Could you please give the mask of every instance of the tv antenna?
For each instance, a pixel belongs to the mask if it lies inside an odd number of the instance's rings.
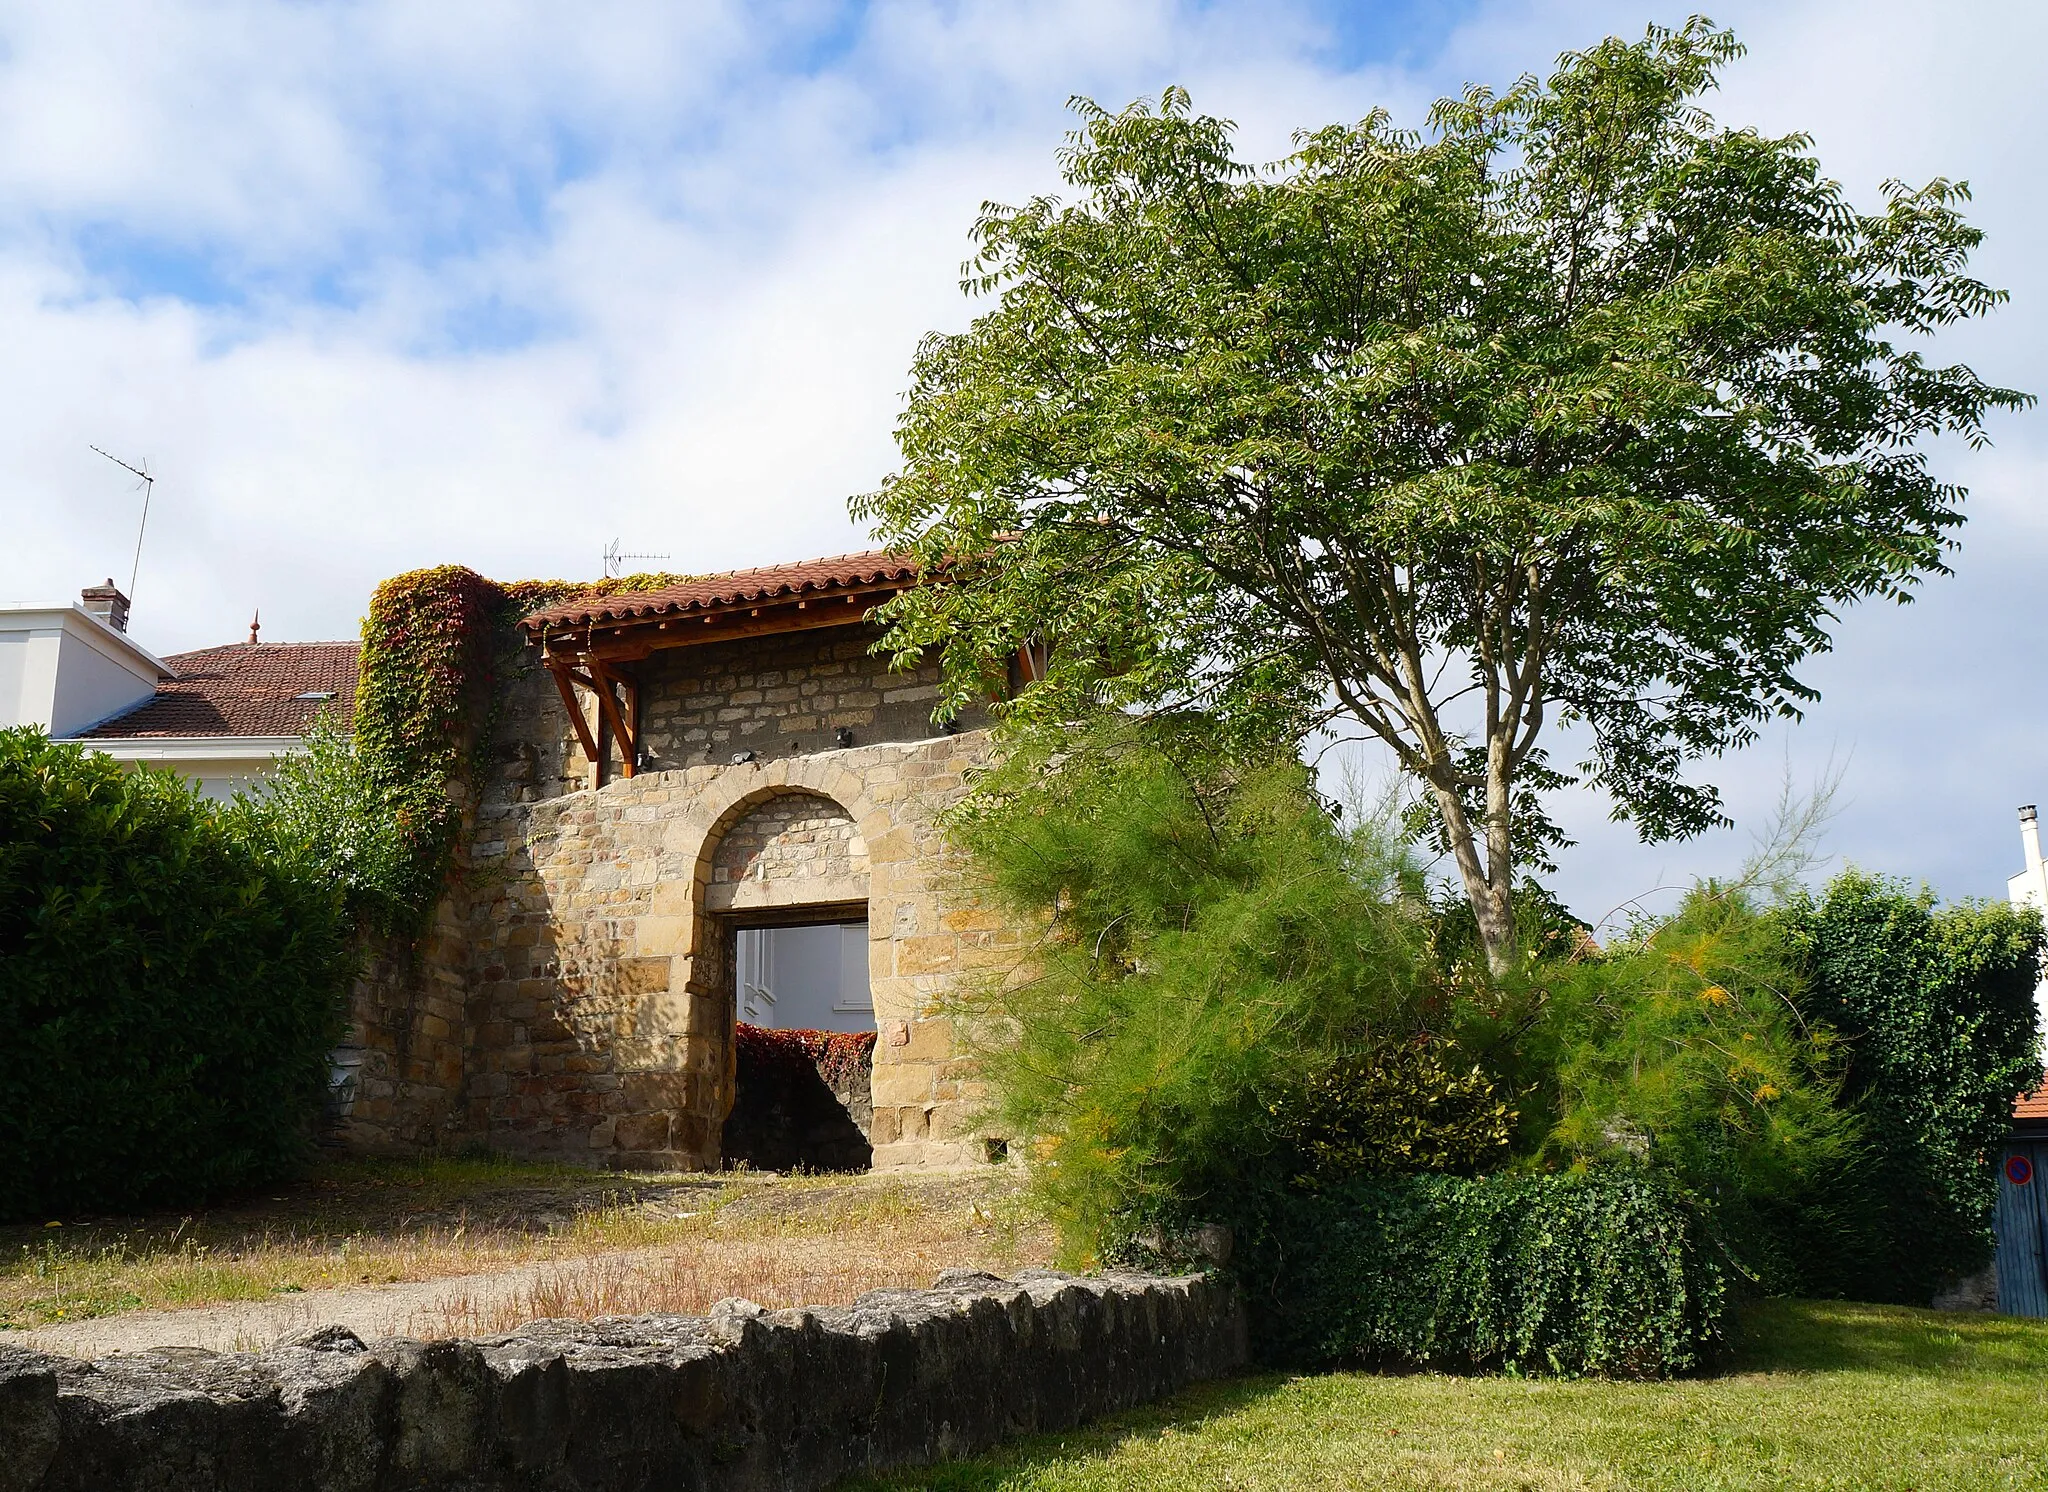
[[[144,496],[141,519],[131,572],[128,599],[132,606],[135,597],[136,583],[139,572],[139,559],[144,537],[154,478],[147,470],[147,457],[142,458],[142,465],[138,467],[116,457],[96,446],[88,445],[91,450],[138,477]]]
[[[637,553],[629,554],[620,552],[620,540],[616,537],[606,548],[603,555],[604,579],[620,578],[626,561],[651,561],[668,560],[672,556],[668,554]]]

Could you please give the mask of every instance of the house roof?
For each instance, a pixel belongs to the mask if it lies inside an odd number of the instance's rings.
[[[360,644],[353,641],[283,644],[234,644],[174,655],[165,659],[177,676],[159,683],[155,696],[126,713],[79,733],[83,739],[123,739],[163,737],[301,736],[323,710],[341,730],[351,725],[359,668]]]
[[[900,588],[915,581],[917,569],[907,555],[883,551],[871,551],[712,575],[656,590],[634,592],[590,593],[538,609],[522,619],[521,626],[533,634],[574,627],[746,608],[831,593],[867,591],[882,587]]]
[[[2048,1123],[2048,1074],[2044,1074],[2044,1082],[2030,1093],[2024,1095],[2016,1102],[2013,1116],[2015,1120],[2038,1121]]]

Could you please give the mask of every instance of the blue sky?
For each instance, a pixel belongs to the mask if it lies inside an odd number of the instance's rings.
[[[841,551],[864,543],[844,504],[892,467],[890,432],[916,338],[970,317],[956,274],[978,204],[1051,189],[1069,94],[1116,104],[1182,82],[1204,109],[1236,119],[1249,154],[1280,154],[1291,130],[1387,108],[1413,122],[1437,94],[1545,68],[1561,49],[1683,18],[1684,9],[1590,0],[988,3],[483,3],[0,3],[0,535],[0,597],[42,600],[128,570],[139,494],[87,444],[150,463],[161,476],[136,598],[135,632],[162,652],[237,638],[260,606],[268,639],[349,637],[377,580],[412,566],[458,560],[500,577],[593,574],[608,540],[700,570]],[[1843,857],[1961,894],[1997,894],[2017,859],[2013,807],[2048,794],[2036,597],[2048,535],[2041,502],[2048,448],[2037,414],[2001,421],[1993,451],[1939,450],[1938,465],[1974,491],[1958,571],[1910,608],[1852,612],[1810,674],[1825,696],[1806,721],[1711,769],[1744,828],[1692,846],[1641,847],[1583,795],[1559,805],[1581,840],[1558,883],[1583,914],[1736,861],[1781,784],[1846,763],[1831,847]],[[2048,392],[2038,58],[2048,54],[2048,21],[2036,4],[1747,0],[1715,10],[1752,48],[1712,106],[1724,120],[1813,133],[1823,164],[1868,200],[1883,177],[1967,176],[1990,239],[1980,267],[2015,303],[1941,346],[1997,381]]]

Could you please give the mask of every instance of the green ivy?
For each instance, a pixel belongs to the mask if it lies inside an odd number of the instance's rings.
[[[516,620],[538,607],[579,596],[651,591],[691,581],[689,574],[644,573],[594,582],[547,580],[496,582],[462,566],[448,565],[400,574],[377,587],[363,626],[363,647],[354,721],[355,768],[368,786],[373,811],[389,819],[405,846],[374,895],[393,931],[417,930],[430,914],[444,887],[466,796],[474,790],[491,736],[501,673]]]
[[[1486,1370],[1653,1379],[1694,1371],[1709,1362],[1721,1340],[1729,1299],[1726,1277],[1701,1214],[1648,1168],[1618,1166],[1565,1175],[1421,1176],[1361,1179],[1324,1193],[1281,1197],[1267,1211],[1237,1222],[1258,1338],[1264,1355],[1292,1364],[1361,1363],[1413,1368]]]
[[[2010,1127],[2013,1102],[2041,1078],[2034,994],[2043,942],[2039,913],[1996,902],[1938,906],[1932,894],[1851,870],[1817,895],[1802,895],[1779,914],[1805,973],[1804,1010],[1840,1033],[1848,1056],[1844,1098],[1863,1123],[1865,1155],[1843,1175],[1823,1230],[1806,1260],[1808,1291],[1922,1304],[1946,1282],[1983,1266],[1991,1256],[1991,1217],[1997,1186],[1994,1158]]]

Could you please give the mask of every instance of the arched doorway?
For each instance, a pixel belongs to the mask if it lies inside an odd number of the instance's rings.
[[[850,812],[828,796],[801,790],[776,792],[744,808],[727,824],[711,850],[704,900],[706,953],[716,950],[712,973],[724,990],[734,1030],[733,1101],[721,1133],[724,1161],[769,1170],[858,1170],[871,1163],[871,1057],[876,1027],[869,976],[868,851]]]

